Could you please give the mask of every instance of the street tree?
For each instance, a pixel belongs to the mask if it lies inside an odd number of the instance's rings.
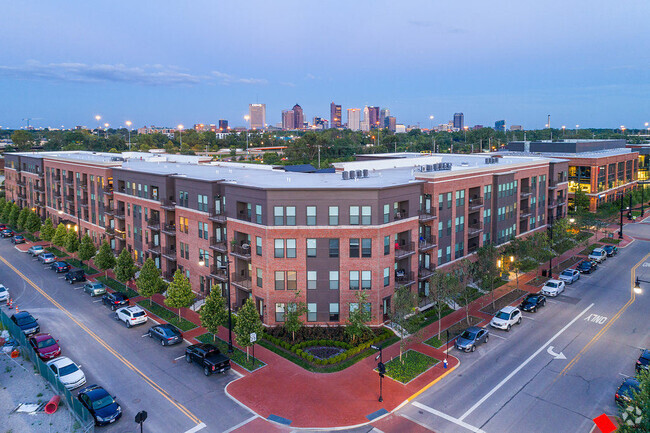
[[[585,212],[589,211],[590,200],[585,191],[581,187],[575,188],[574,197],[574,209],[573,209],[576,213]]]
[[[14,228],[16,228],[20,212],[20,210],[16,204],[14,203],[11,209],[11,211],[9,215],[9,225]]]
[[[1,215],[7,203],[7,202],[4,197],[0,197],[0,215]]]
[[[641,370],[637,377],[640,383],[640,388],[631,402],[618,407],[620,422],[616,431],[620,433],[650,433],[650,372],[646,370]]]
[[[78,248],[78,256],[82,263],[85,263],[85,261],[89,260],[95,255],[97,251],[93,242],[87,232],[82,238]]]
[[[349,317],[346,324],[345,332],[353,345],[356,344],[357,340],[360,340],[371,331],[367,323],[371,321],[371,312],[368,301],[368,293],[364,290],[360,290],[355,293],[356,299],[356,303],[349,303]]]
[[[473,281],[473,275],[476,275],[475,265],[467,259],[461,259],[453,270],[454,280],[451,281],[452,287],[455,290],[457,299],[459,300],[465,311],[466,319],[467,323],[470,324],[469,315],[469,305],[474,299],[475,290],[470,285]]]
[[[19,231],[21,231],[25,229],[25,224],[29,215],[31,211],[28,207],[24,207],[24,208],[20,210],[16,226]]]
[[[120,253],[116,261],[114,269],[115,274],[118,280],[125,283],[131,280],[135,275],[137,269],[134,262],[133,258],[128,250],[125,247]]]
[[[283,326],[286,331],[291,333],[293,342],[295,339],[295,333],[301,329],[303,325],[302,318],[308,311],[305,303],[300,300],[301,291],[297,290],[294,295],[294,302],[287,303],[287,308],[285,314],[285,321]]]
[[[205,299],[205,302],[200,311],[201,324],[213,335],[213,341],[215,341],[220,327],[226,325],[228,314],[224,297],[216,290],[212,290]]]
[[[10,202],[7,202],[3,208],[1,219],[3,223],[8,224],[9,222],[9,218],[14,204]]]
[[[104,271],[105,276],[108,269],[114,268],[116,264],[116,259],[114,254],[110,247],[109,243],[107,241],[103,241],[96,256],[95,255],[94,263],[100,270]]]
[[[177,269],[173,277],[173,280],[169,283],[166,294],[165,304],[171,308],[178,309],[178,317],[180,322],[181,316],[180,309],[189,307],[195,298],[195,294],[193,293],[189,279],[183,274],[180,269]]]
[[[53,244],[59,247],[65,247],[65,243],[67,239],[67,232],[68,232],[65,225],[61,223],[59,223],[54,234],[54,236],[52,240]]]
[[[146,298],[149,298],[149,305],[151,305],[151,298],[154,294],[161,293],[165,290],[165,283],[161,277],[160,270],[155,265],[153,258],[148,258],[144,263],[136,280],[136,284],[140,295]]]
[[[72,230],[68,231],[65,241],[65,246],[64,246],[68,253],[72,255],[78,250],[79,246],[79,241],[78,236],[76,232]]]
[[[26,222],[25,227],[26,228],[28,232],[33,233],[37,232],[40,229],[41,225],[41,220],[39,216],[36,212],[30,212]]]
[[[55,234],[55,229],[53,226],[51,218],[47,218],[40,228],[39,237],[43,240],[51,243]]]
[[[452,298],[454,285],[453,286],[453,281],[449,281],[454,277],[452,275],[436,270],[430,278],[430,293],[427,299],[433,302],[433,308],[436,313],[438,321],[438,329],[437,336],[439,340],[441,337],[441,325],[442,313],[449,308],[447,301]]]
[[[263,329],[263,326],[258,311],[252,298],[248,298],[245,302],[243,306],[239,309],[236,323],[234,331],[236,335],[235,341],[239,345],[246,348],[247,362],[249,359],[249,349],[255,343],[250,341],[250,335],[253,333],[257,334],[259,339]]]
[[[479,283],[481,288],[485,290],[489,290],[492,294],[492,301],[494,304],[494,281],[500,276],[501,270],[498,266],[499,252],[493,244],[488,244],[481,247],[477,250],[476,257],[477,258],[472,267],[466,266],[466,270],[471,270],[473,273],[473,279]]]
[[[400,362],[402,362],[402,356],[407,344],[416,336],[420,327],[420,318],[416,316],[417,302],[417,294],[412,291],[409,286],[401,286],[395,290],[393,298],[393,310],[390,317],[391,321],[395,326],[400,338]]]

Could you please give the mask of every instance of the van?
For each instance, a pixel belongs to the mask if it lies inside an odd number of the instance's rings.
[[[72,284],[76,282],[81,282],[86,281],[86,277],[84,271],[81,269],[75,268],[68,271],[65,275],[65,280],[66,280],[71,284]]]

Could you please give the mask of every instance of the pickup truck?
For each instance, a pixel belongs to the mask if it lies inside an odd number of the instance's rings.
[[[208,376],[214,373],[221,373],[230,369],[231,367],[229,358],[221,353],[218,348],[210,344],[201,343],[193,345],[187,347],[185,353],[185,358],[187,363],[196,362],[199,366],[203,367],[204,374]]]

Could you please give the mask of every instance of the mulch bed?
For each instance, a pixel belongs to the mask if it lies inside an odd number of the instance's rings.
[[[525,283],[525,284],[533,286],[538,287],[545,283],[548,279],[548,277],[540,276],[536,276],[536,277],[532,279]]]
[[[524,296],[527,292],[519,289],[515,289],[507,294],[495,300],[494,306],[490,303],[480,310],[480,311],[489,315],[493,315],[502,308],[509,305],[516,300]]]
[[[581,261],[582,259],[578,257],[574,256],[562,262],[558,265],[553,268],[552,271],[554,274],[558,274],[562,271],[568,268]]]
[[[441,339],[446,339],[446,330],[449,330],[449,335],[450,341],[457,336],[461,334],[464,330],[470,326],[474,326],[483,321],[484,320],[473,316],[469,317],[470,322],[469,326],[464,318],[447,328],[442,330],[441,335]],[[434,335],[437,336],[437,333]]]

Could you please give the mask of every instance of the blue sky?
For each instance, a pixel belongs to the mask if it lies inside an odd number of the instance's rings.
[[[0,127],[24,126],[22,118],[31,117],[35,126],[94,126],[96,114],[115,127],[130,119],[134,126],[215,123],[221,118],[228,119],[231,126],[243,125],[249,102],[267,103],[267,123],[279,123],[282,111],[299,102],[309,120],[314,116],[329,117],[329,103],[336,100],[344,109],[372,105],[388,107],[399,123],[429,125],[429,115],[435,115],[435,124],[449,121],[458,110],[465,113],[466,124],[492,125],[499,118],[529,128],[543,128],[548,113],[553,126],[610,127],[641,127],[650,120],[650,3],[644,0],[608,1],[600,0],[494,1],[327,1],[168,1],[164,0],[93,2],[71,0],[65,1],[4,2],[0,25]]]

